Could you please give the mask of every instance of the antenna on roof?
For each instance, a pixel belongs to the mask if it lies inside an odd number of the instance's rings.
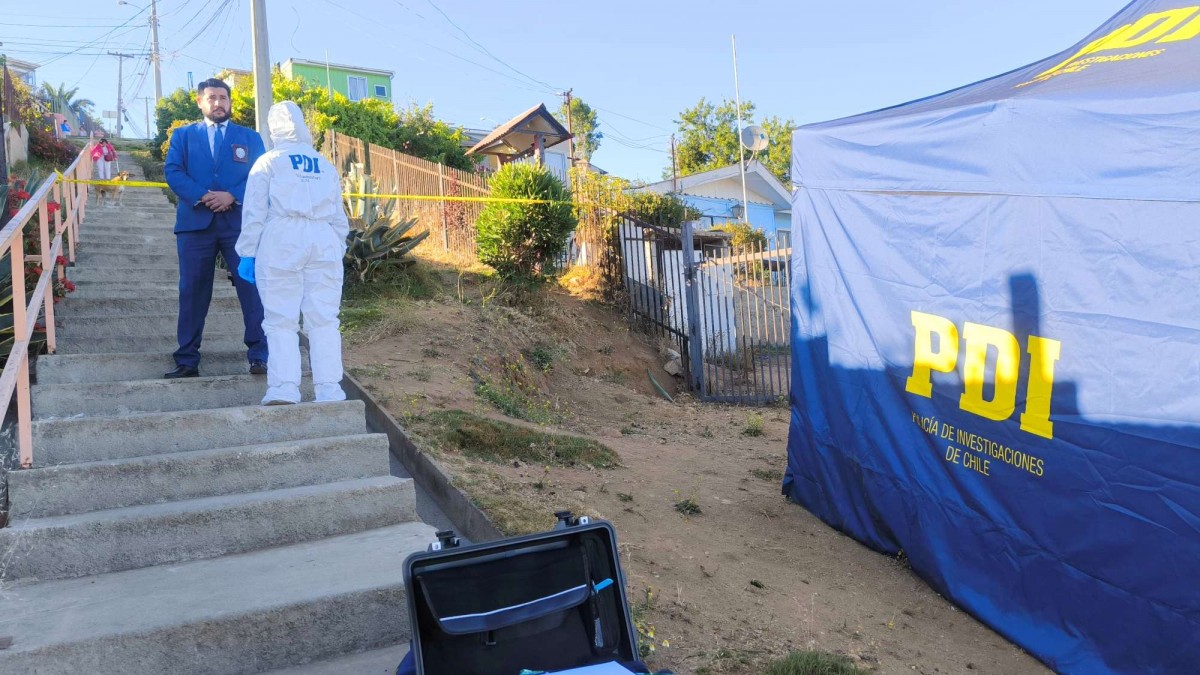
[[[769,145],[769,137],[764,128],[758,125],[750,125],[741,129],[740,138],[742,145],[753,153],[756,153],[766,149]]]

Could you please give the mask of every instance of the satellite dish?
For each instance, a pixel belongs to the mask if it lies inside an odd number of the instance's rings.
[[[767,133],[761,126],[755,125],[750,125],[742,129],[740,135],[742,145],[753,152],[758,152],[766,149],[769,144],[769,138]]]

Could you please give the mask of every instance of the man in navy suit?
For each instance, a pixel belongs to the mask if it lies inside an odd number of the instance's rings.
[[[179,292],[178,349],[174,354],[176,368],[163,376],[168,379],[199,376],[200,345],[212,294],[216,253],[220,250],[230,270],[237,269],[240,259],[234,248],[241,230],[241,205],[250,169],[266,149],[258,132],[229,122],[231,107],[230,86],[216,78],[202,81],[197,88],[197,102],[204,117],[202,121],[177,129],[172,136],[165,163],[166,180],[178,198],[175,228],[180,272]],[[243,315],[250,373],[266,375],[268,354],[267,343],[262,326],[263,310],[256,288],[234,273],[233,278]]]

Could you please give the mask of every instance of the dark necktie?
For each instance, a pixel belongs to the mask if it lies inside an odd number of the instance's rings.
[[[223,141],[223,129],[222,125],[217,125],[216,131],[214,137],[213,155],[215,159],[218,155]]]

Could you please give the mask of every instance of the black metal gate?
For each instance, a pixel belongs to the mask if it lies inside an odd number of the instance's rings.
[[[680,231],[628,220],[621,225],[620,240],[628,297],[628,310],[634,324],[651,334],[670,339],[677,347],[690,389],[702,400],[744,404],[770,404],[788,395],[791,375],[790,248],[771,247],[765,242],[732,247],[727,236],[709,231],[695,231],[693,223],[686,223]]]

